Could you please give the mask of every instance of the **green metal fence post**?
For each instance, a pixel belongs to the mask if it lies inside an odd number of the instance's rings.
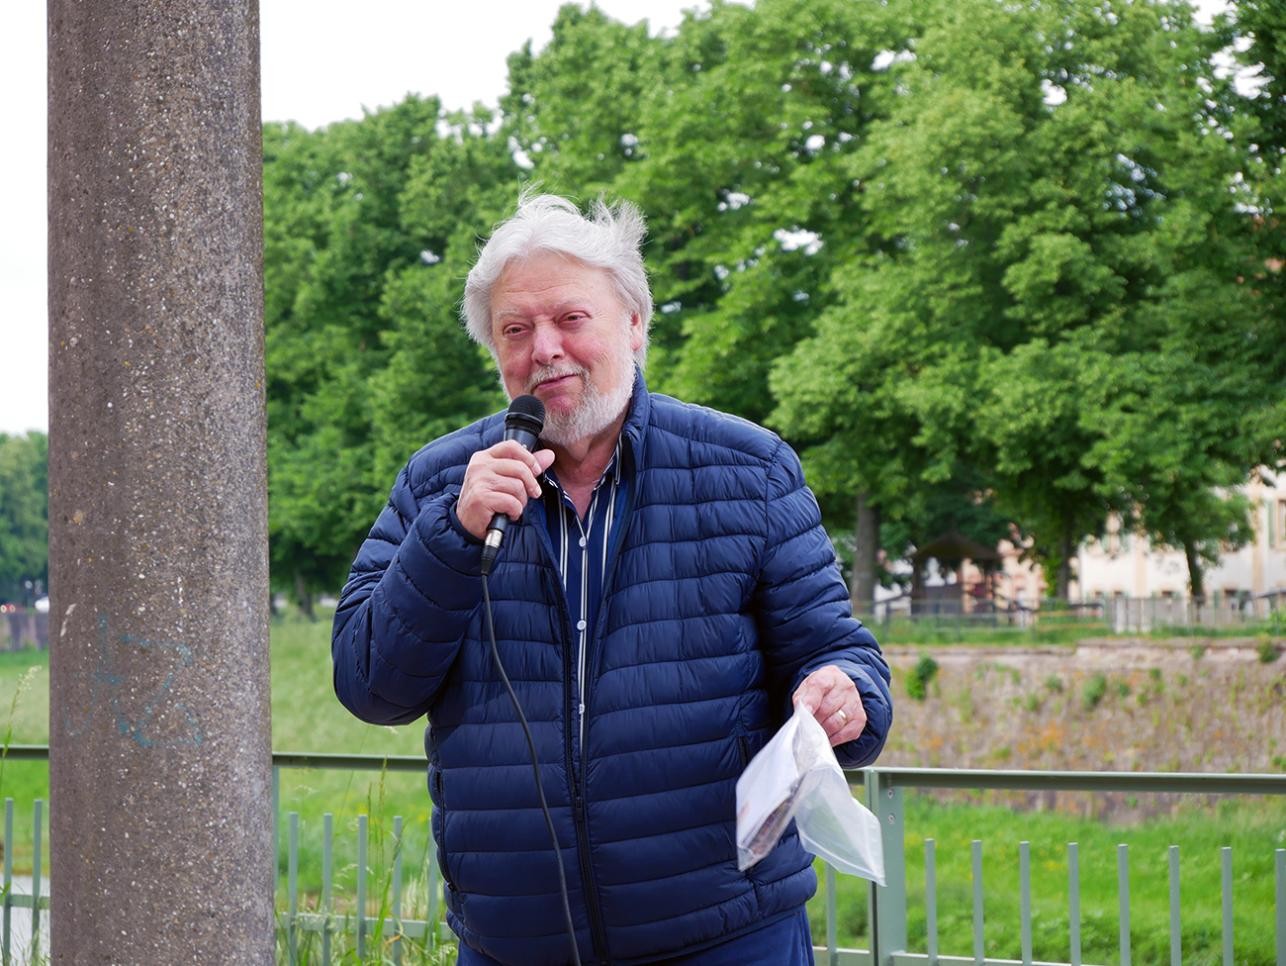
[[[1234,966],[1233,890],[1232,848],[1224,846],[1221,850],[1222,870],[1222,938],[1223,960],[1225,966]]]
[[[827,966],[838,966],[837,919],[836,898],[837,886],[835,869],[827,862],[825,868],[826,931]]]
[[[906,914],[906,889],[902,790],[890,781],[882,781],[878,770],[867,770],[866,775],[866,788],[869,807],[879,820],[881,829],[886,883],[884,887],[875,886],[872,890],[872,966],[885,966],[892,963],[893,954],[905,951],[907,945]]]
[[[274,896],[276,893],[279,870],[279,845],[278,838],[279,834],[280,784],[280,768],[275,763],[272,768],[271,799],[271,812],[272,818],[271,841],[273,872],[273,880]]]
[[[287,875],[288,893],[287,942],[288,955],[291,966],[298,963],[298,859],[299,833],[299,813],[292,810],[289,814]]]
[[[1081,925],[1079,867],[1078,843],[1072,842],[1067,845],[1069,884],[1069,958],[1071,966],[1081,966],[1081,958],[1082,952],[1080,931]]]
[[[1276,957],[1278,963],[1286,963],[1286,849],[1276,849],[1275,853],[1276,889],[1275,903],[1276,907]]]
[[[971,842],[971,876],[973,900],[973,929],[974,961],[977,966],[983,966],[985,959],[985,905],[983,879],[982,848],[982,841],[974,838]]]
[[[1032,914],[1030,860],[1030,843],[1022,840],[1019,845],[1020,913],[1020,929],[1021,953],[1023,966],[1032,966],[1033,959],[1032,944]]]
[[[356,892],[357,892],[356,920],[357,930],[357,954],[360,960],[366,953],[367,925],[366,905],[368,816],[363,814],[358,816],[358,851]]]
[[[926,917],[926,948],[928,959],[928,966],[938,966],[938,942],[935,840],[929,837],[925,842],[925,895]]]
[[[326,966],[331,966],[331,935],[333,926],[332,919],[333,904],[332,899],[332,854],[333,840],[333,813],[327,811],[323,816],[323,862],[322,885],[322,907],[324,915],[322,937],[322,963]]]
[[[392,956],[395,966],[401,966],[403,957],[403,946],[402,895],[402,855],[403,817],[397,814],[393,819],[394,859],[392,890],[393,894],[392,905],[393,919]]]
[[[42,816],[44,803],[42,799],[34,799],[33,832],[33,858],[32,889],[30,962],[41,962],[42,958],[39,951],[40,929],[40,907],[42,864]]]
[[[14,799],[6,798],[5,805],[4,849],[3,942],[3,965],[9,966],[11,959],[11,917],[13,888],[12,877],[12,865],[14,846],[13,821],[14,817]]]
[[[1119,844],[1117,849],[1118,863],[1119,932],[1119,958],[1120,966],[1131,966],[1131,942],[1128,844]]]
[[[436,846],[430,833],[426,849],[428,903],[426,917],[429,924],[429,950],[436,950],[440,940],[439,908],[438,904],[443,885],[438,876],[436,853]]]

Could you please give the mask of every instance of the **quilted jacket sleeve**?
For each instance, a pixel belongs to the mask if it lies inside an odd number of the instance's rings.
[[[461,527],[454,514],[455,490],[444,491],[418,504],[403,469],[386,506],[361,547],[338,603],[333,629],[332,646],[334,685],[338,698],[357,717],[375,724],[407,723],[426,713],[449,671],[481,597],[478,542]]]
[[[760,632],[775,693],[785,696],[787,715],[790,697],[808,674],[827,665],[836,665],[856,683],[868,720],[861,736],[834,749],[840,764],[848,769],[871,764],[885,744],[892,718],[889,669],[871,632],[852,616],[848,592],[836,565],[833,547],[821,523],[820,511],[812,492],[806,487],[797,455],[783,443],[777,448],[769,472],[766,498],[767,538],[757,591]]]

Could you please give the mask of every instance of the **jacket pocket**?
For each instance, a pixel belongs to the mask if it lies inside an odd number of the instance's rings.
[[[433,806],[431,823],[435,840],[438,867],[449,893],[457,893],[455,884],[449,870],[449,853],[447,847],[447,812],[444,795],[444,781],[441,768],[434,767],[430,773],[430,790]]]

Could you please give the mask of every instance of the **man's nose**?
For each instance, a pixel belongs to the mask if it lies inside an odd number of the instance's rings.
[[[535,329],[533,343],[533,357],[536,362],[542,365],[547,365],[563,357],[562,338],[556,325],[548,324],[539,324]]]

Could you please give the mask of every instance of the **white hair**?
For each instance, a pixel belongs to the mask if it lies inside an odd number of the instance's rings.
[[[646,359],[648,329],[654,309],[640,247],[645,233],[645,219],[636,206],[623,201],[611,206],[601,200],[594,202],[587,217],[568,199],[548,194],[533,195],[525,190],[520,196],[515,214],[497,227],[479,253],[478,259],[467,277],[461,314],[471,338],[496,353],[489,308],[491,291],[508,264],[542,252],[558,253],[607,272],[620,300],[631,314],[638,313],[644,332],[643,343],[633,356],[641,369]]]

